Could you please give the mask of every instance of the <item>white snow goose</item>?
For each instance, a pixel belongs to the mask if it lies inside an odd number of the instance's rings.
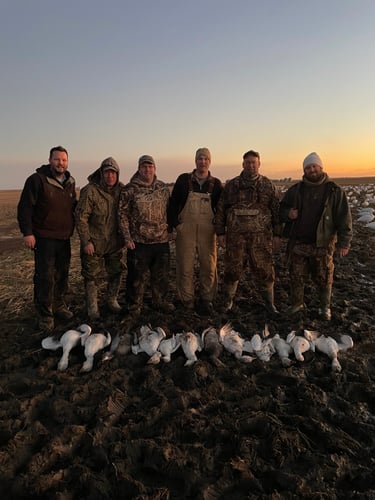
[[[222,344],[227,351],[234,355],[235,358],[242,362],[247,363],[252,362],[255,358],[251,356],[247,355],[243,355],[243,347],[244,339],[240,335],[240,334],[233,329],[231,323],[227,322],[224,326],[220,328],[219,333],[219,339]]]
[[[63,371],[67,369],[69,361],[69,355],[71,350],[77,345],[82,342],[83,339],[87,339],[90,335],[92,330],[90,326],[86,324],[82,324],[75,330],[69,330],[64,333],[59,340],[58,340],[52,336],[47,337],[43,339],[41,344],[44,349],[52,350],[56,350],[62,347],[63,353],[61,358],[58,363],[57,367],[59,371]]]
[[[86,359],[81,368],[80,372],[88,372],[92,370],[93,366],[94,358],[95,354],[106,347],[110,345],[111,341],[111,334],[108,332],[105,333],[107,334],[99,333],[92,334],[86,338],[81,338],[81,343],[84,347],[84,352]]]
[[[187,360],[185,363],[185,366],[189,366],[195,363],[198,359],[195,352],[202,351],[202,346],[201,339],[200,335],[194,332],[184,332],[182,333],[177,333],[176,336],[177,339],[180,343]]]
[[[316,331],[304,330],[304,335],[306,339],[308,339],[312,346],[312,350],[316,349],[325,354],[331,359],[331,363],[332,371],[341,372],[342,368],[338,360],[338,355],[339,351],[344,351],[348,349],[353,347],[353,342],[352,338],[348,335],[341,335],[339,341],[336,341],[333,337],[322,335]]]
[[[166,336],[165,331],[160,327],[156,327],[154,331],[150,325],[141,325],[139,336],[135,336],[135,343],[131,347],[132,353],[137,355],[138,353],[145,352],[150,358],[156,353],[160,343]]]

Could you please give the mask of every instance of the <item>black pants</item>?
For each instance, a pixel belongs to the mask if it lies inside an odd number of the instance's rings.
[[[53,316],[53,312],[57,310],[64,305],[64,297],[68,287],[68,278],[71,255],[71,249],[70,240],[60,240],[43,238],[37,237],[34,252],[35,263],[34,284],[34,302],[37,312],[42,316]]]
[[[127,251],[127,270],[128,268],[126,283],[126,299],[129,305],[134,305],[141,306],[143,302],[143,298],[148,271],[150,274],[150,284],[152,295],[152,300],[155,305],[163,301],[168,290],[168,278],[170,258],[170,254],[169,243],[144,244],[140,243],[136,243],[135,249]]]

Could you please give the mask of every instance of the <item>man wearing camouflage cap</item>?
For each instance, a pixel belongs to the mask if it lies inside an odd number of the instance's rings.
[[[169,187],[156,177],[156,163],[151,155],[142,155],[138,161],[138,170],[121,192],[118,213],[120,230],[127,249],[127,267],[126,294],[130,315],[135,318],[139,316],[142,307],[147,275],[150,273],[150,283],[152,295],[152,304],[155,309],[168,313],[175,309],[174,305],[166,300],[166,295],[168,291],[169,277],[170,251],[169,244],[170,236],[167,223],[167,211],[170,195]]]

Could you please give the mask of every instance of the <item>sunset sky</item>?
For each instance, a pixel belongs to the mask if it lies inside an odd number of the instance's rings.
[[[261,173],[272,178],[301,178],[303,158],[312,151],[318,152],[331,177],[375,175],[375,0],[369,0],[100,0],[2,0],[0,8],[1,113],[0,147],[1,189],[21,189],[25,180],[41,163],[47,163],[50,147],[61,144],[69,150],[70,170],[80,186],[105,157],[112,156],[120,163],[122,181],[127,182],[136,169],[138,156],[149,153],[156,159],[158,178],[171,183],[181,172],[193,170],[195,149],[207,146],[212,152],[212,173],[225,180],[241,172],[242,154],[249,149],[259,150],[262,160]]]

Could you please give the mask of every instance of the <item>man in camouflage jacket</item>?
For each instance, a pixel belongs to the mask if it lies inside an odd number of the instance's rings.
[[[88,316],[91,321],[99,318],[98,297],[98,281],[104,264],[108,276],[107,293],[107,304],[110,310],[117,313],[122,311],[117,299],[121,283],[122,273],[125,267],[124,260],[124,244],[118,226],[118,204],[120,193],[123,185],[119,180],[120,169],[114,158],[110,157],[102,161],[101,166],[88,177],[89,183],[82,189],[75,213],[76,221],[76,228],[80,238],[81,248],[81,272],[85,282],[85,288]]]
[[[119,205],[119,227],[127,249],[127,266],[126,295],[129,308],[132,316],[138,316],[141,310],[147,275],[150,271],[150,280],[153,308],[169,313],[175,309],[174,305],[164,300],[168,290],[170,254],[169,242],[172,235],[168,232],[167,211],[170,195],[168,186],[156,178],[156,167],[154,159],[148,155],[144,155],[139,158],[137,171],[126,186],[122,189]]]
[[[273,260],[273,249],[280,245],[280,229],[278,212],[279,202],[275,187],[268,178],[259,174],[260,160],[259,153],[251,150],[243,154],[243,170],[241,174],[225,184],[224,190],[218,202],[214,223],[219,245],[225,248],[224,264],[223,303],[224,312],[231,309],[238,285],[245,263],[249,264],[255,282],[265,302],[267,310],[272,313],[278,312],[274,304],[274,286],[275,276]]]

